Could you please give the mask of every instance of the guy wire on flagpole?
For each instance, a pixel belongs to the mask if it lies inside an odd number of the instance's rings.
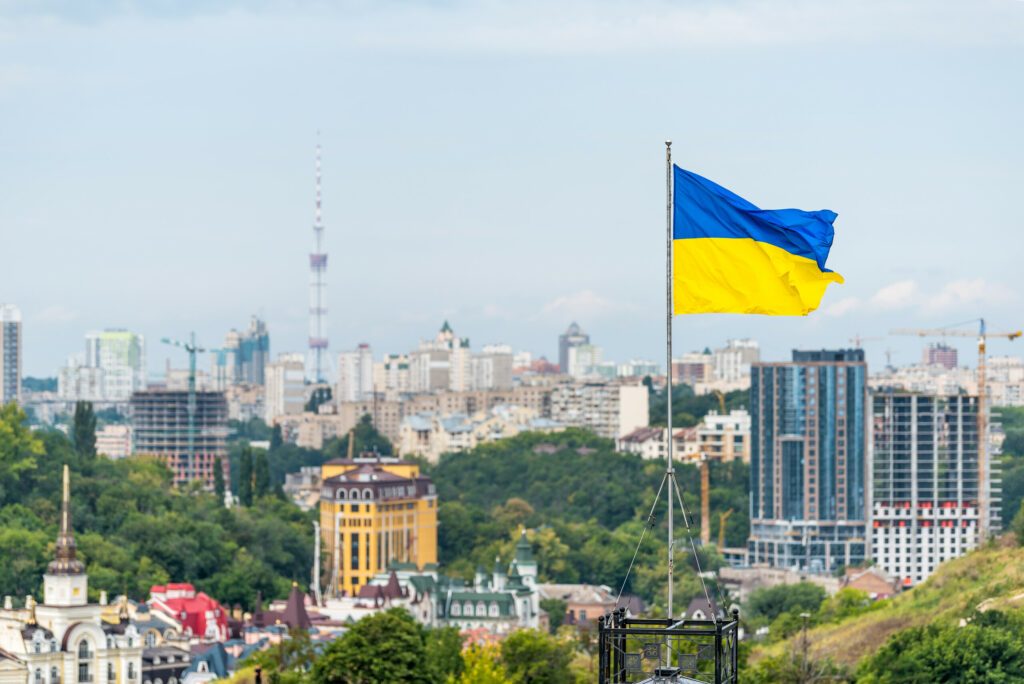
[[[673,241],[672,218],[672,169],[671,140],[666,140],[666,316],[666,363],[667,431],[667,464],[666,477],[669,481],[668,494],[668,515],[667,519],[668,539],[667,578],[668,582],[667,597],[667,616],[670,620],[673,616],[674,535],[673,522],[673,492],[675,483],[673,457],[672,406],[672,331],[673,313],[672,290],[672,249]]]

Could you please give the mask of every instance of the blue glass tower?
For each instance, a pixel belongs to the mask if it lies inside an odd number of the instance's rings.
[[[852,350],[794,351],[791,363],[753,363],[751,377],[751,536],[748,542],[749,562],[812,572],[830,572],[841,566],[860,564],[865,558],[867,475],[867,370],[862,349]]]

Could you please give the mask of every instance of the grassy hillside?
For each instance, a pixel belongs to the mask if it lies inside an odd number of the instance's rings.
[[[1024,550],[1005,538],[1003,543],[996,542],[982,549],[945,564],[925,583],[892,599],[883,608],[837,623],[815,627],[808,631],[809,651],[812,658],[830,658],[837,663],[852,666],[881,647],[890,636],[903,629],[944,621],[958,621],[977,610],[1024,611]],[[756,649],[751,653],[751,663],[767,656],[777,656],[792,648],[792,639]]]

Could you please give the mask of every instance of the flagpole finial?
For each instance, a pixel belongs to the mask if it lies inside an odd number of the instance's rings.
[[[672,143],[673,142],[669,139],[667,139],[665,140],[665,144],[667,147],[671,147]]]

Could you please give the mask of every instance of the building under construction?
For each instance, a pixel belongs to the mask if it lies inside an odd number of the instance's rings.
[[[227,424],[227,402],[222,392],[195,391],[194,445],[191,454],[189,447],[189,391],[150,390],[132,393],[130,406],[133,431],[133,453],[159,456],[170,468],[177,486],[197,479],[210,488],[214,483],[214,466],[216,459],[220,459],[226,483],[230,474],[226,448]]]

